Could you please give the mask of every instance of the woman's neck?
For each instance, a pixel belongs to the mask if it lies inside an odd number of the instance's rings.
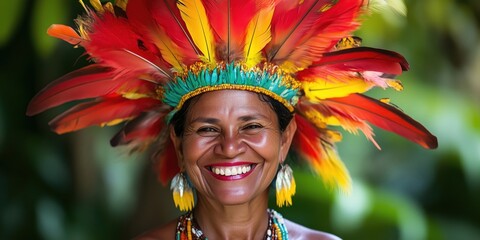
[[[268,203],[268,198],[260,198],[249,203],[240,205],[228,206],[221,206],[223,205],[213,203],[205,199],[199,199],[194,211],[194,218],[206,237],[210,240],[215,240],[220,239],[224,240],[233,239],[263,239],[265,235],[268,224],[268,215],[267,211]]]

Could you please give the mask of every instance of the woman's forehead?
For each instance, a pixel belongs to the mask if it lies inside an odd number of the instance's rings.
[[[217,91],[208,92],[201,95],[191,104],[187,115],[190,120],[191,121],[198,118],[215,119],[230,117],[245,121],[254,118],[275,118],[276,116],[269,103],[261,98],[259,94],[247,91],[239,90],[219,90]]]

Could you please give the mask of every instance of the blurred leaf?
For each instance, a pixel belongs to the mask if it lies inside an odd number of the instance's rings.
[[[60,204],[56,202],[52,199],[47,197],[43,197],[38,203],[36,207],[37,215],[37,221],[39,224],[39,230],[44,239],[56,240],[65,239],[65,214]]]
[[[34,44],[36,50],[40,56],[44,56],[51,52],[55,43],[59,41],[54,38],[47,35],[46,32],[48,28],[51,24],[58,23],[65,23],[70,15],[68,5],[69,7],[68,1],[60,0],[36,0],[33,12],[32,27],[33,44]]]
[[[0,31],[0,47],[7,43],[20,21],[22,13],[25,8],[25,0],[4,0],[0,2],[0,20],[1,24]]]
[[[3,146],[3,142],[5,138],[5,131],[6,119],[4,119],[5,114],[4,113],[3,108],[3,104],[0,100],[0,146]]]

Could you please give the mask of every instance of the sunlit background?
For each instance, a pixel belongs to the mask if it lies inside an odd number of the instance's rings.
[[[433,151],[424,149],[395,135],[375,129],[376,137],[383,150],[378,150],[362,135],[354,136],[346,133],[338,149],[354,180],[353,192],[349,195],[325,189],[321,180],[305,167],[300,166],[294,169],[298,187],[293,206],[279,210],[288,218],[309,227],[333,233],[345,239],[480,239],[480,0],[407,0],[408,12],[406,17],[387,11],[371,15],[357,34],[364,39],[364,45],[384,48],[400,52],[410,61],[411,70],[401,76],[405,89],[402,93],[391,90],[370,92],[375,97],[390,97],[392,102],[430,129],[439,138],[439,148]],[[26,117],[25,112],[29,99],[49,82],[68,72],[87,64],[81,51],[62,41],[46,36],[46,30],[51,23],[73,24],[73,18],[84,12],[77,0],[0,0],[0,239],[79,239],[130,239],[144,231],[176,217],[179,213],[173,206],[169,190],[158,183],[146,155],[128,155],[125,149],[112,149],[108,141],[117,129],[93,127],[83,131],[59,136],[49,130],[48,121],[69,106],[64,106],[33,117]]]

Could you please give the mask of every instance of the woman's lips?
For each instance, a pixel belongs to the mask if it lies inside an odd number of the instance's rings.
[[[252,172],[256,165],[257,164],[246,163],[244,164],[240,164],[229,166],[217,166],[219,165],[211,166],[207,167],[212,174],[212,175],[218,179],[227,181],[232,180],[238,180],[243,178],[247,176]]]

